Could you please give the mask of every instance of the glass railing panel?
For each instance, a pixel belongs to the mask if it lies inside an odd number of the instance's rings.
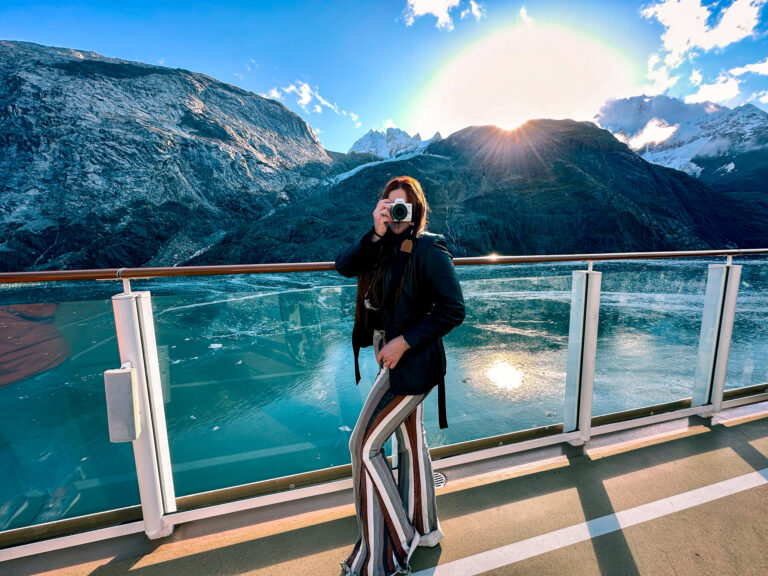
[[[139,504],[138,488],[131,444],[110,444],[104,388],[103,371],[120,366],[110,295],[120,291],[119,283],[74,282],[51,284],[0,284],[0,451],[0,530],[9,530]]]
[[[768,257],[746,259],[742,258],[734,259],[734,264],[742,265],[741,276],[735,314],[725,385],[726,389],[731,389],[768,383]]]
[[[348,439],[366,394],[365,381],[355,388],[351,349],[351,325],[356,287],[333,271],[299,273],[242,275],[153,280],[134,284],[134,290],[151,289],[156,335],[163,383],[167,426],[176,494],[181,496],[349,463]],[[361,367],[368,377],[372,369],[364,362]]]
[[[348,439],[378,370],[371,347],[360,351],[362,381],[355,387],[351,338],[357,283],[332,271],[134,282],[134,290],[151,289],[161,369],[164,373],[166,411],[176,494],[180,496],[349,463]],[[467,306],[467,320],[444,339],[449,363],[447,378],[449,429],[438,430],[436,391],[426,400],[425,423],[430,447],[562,422],[572,263],[546,265],[458,267]]]
[[[447,407],[449,427],[442,430],[438,427],[436,390],[426,402],[425,421],[429,445],[434,447],[555,424],[563,422],[572,276],[572,270],[585,268],[582,263],[561,262],[553,263],[458,267],[457,271],[462,287],[466,309],[466,320],[444,339],[448,364],[446,379]]]
[[[665,403],[691,397],[695,373],[709,263],[725,263],[720,260],[660,259],[649,261],[612,261],[596,262],[594,268],[602,273],[592,415],[599,415]]]

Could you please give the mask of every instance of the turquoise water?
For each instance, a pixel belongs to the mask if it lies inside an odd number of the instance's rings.
[[[348,439],[377,368],[370,348],[361,351],[362,382],[355,387],[350,339],[355,295],[354,282],[329,272],[133,281],[133,290],[151,290],[176,493],[183,495],[348,463]],[[0,286],[0,325],[6,341],[17,342],[28,354],[16,363],[0,360],[0,411],[0,530],[139,503],[131,445],[109,443],[102,371],[120,366],[110,296],[122,290],[118,282],[81,282],[63,284]],[[572,270],[585,268],[582,263],[566,263],[457,268],[468,309],[466,321],[446,337],[449,429],[438,429],[435,394],[426,399],[425,422],[430,447],[562,422],[570,308]],[[595,263],[595,269],[603,272],[595,378],[594,415],[691,397],[708,263],[722,263],[722,259]],[[726,387],[732,388],[768,382],[768,260],[740,259],[743,269]],[[18,366],[45,363],[58,353],[63,361],[41,374],[22,374]],[[19,351],[0,347],[8,359]]]

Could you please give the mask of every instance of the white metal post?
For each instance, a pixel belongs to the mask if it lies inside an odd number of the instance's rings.
[[[157,456],[165,513],[171,513],[177,511],[165,414],[163,393],[153,317],[150,292],[146,291],[136,292],[137,297],[136,301],[144,355],[147,381]]]
[[[579,437],[572,444],[583,444],[590,436],[593,389],[601,278],[601,272],[589,271],[573,271],[573,278],[566,379],[566,392],[564,422],[564,434],[579,430]]]
[[[568,433],[578,429],[579,420],[578,416],[579,412],[580,381],[581,369],[582,344],[584,333],[584,322],[587,282],[586,271],[572,271],[572,292],[570,314],[565,395],[564,426],[563,432]]]
[[[151,540],[169,535],[173,529],[172,525],[167,525],[162,521],[165,511],[164,502],[164,494],[159,463],[153,412],[154,404],[151,398],[147,366],[141,332],[139,307],[137,301],[139,293],[132,292],[115,295],[112,299],[121,363],[129,362],[136,370],[140,408],[141,430],[137,439],[132,442],[133,446],[145,532]],[[154,340],[150,343],[148,347],[154,347]]]
[[[720,333],[713,377],[712,392],[710,400],[713,406],[713,413],[720,412],[722,405],[725,381],[736,308],[736,303],[740,281],[741,265],[728,265],[728,275],[723,307],[722,311]]]
[[[692,395],[692,406],[712,405],[712,413],[719,412],[721,408],[726,371],[732,333],[741,269],[741,265],[709,265],[706,291],[699,343],[697,364]]]

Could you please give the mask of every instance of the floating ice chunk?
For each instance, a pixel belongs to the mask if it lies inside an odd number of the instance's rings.
[[[218,343],[211,343],[208,348],[213,349],[220,349],[224,346],[222,344]]]
[[[190,419],[192,420],[196,420],[196,416],[194,415],[190,415]]]
[[[191,339],[192,338],[189,337],[185,338],[185,341],[190,341]]]
[[[348,426],[344,425],[344,426],[339,427],[339,430],[345,432],[350,432],[353,430]]]
[[[213,431],[216,431],[220,429],[220,426],[214,426],[213,429]]]
[[[242,360],[238,360],[235,364],[237,365],[241,365],[242,364]]]
[[[177,360],[173,360],[169,363],[173,364],[177,364],[181,362],[183,360],[179,359],[175,359]]]

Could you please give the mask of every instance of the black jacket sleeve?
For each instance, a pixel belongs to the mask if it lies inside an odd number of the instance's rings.
[[[433,303],[434,307],[420,323],[404,332],[403,336],[412,350],[416,352],[425,348],[463,322],[465,315],[465,309],[462,291],[455,270],[450,252],[446,248],[444,241],[437,239],[429,246],[425,259],[423,274],[425,288],[429,291],[427,301]]]
[[[358,276],[367,269],[371,267],[378,257],[380,250],[380,242],[373,242],[373,227],[357,242],[351,245],[339,254],[335,261],[336,270],[343,276],[348,277],[353,277]]]

